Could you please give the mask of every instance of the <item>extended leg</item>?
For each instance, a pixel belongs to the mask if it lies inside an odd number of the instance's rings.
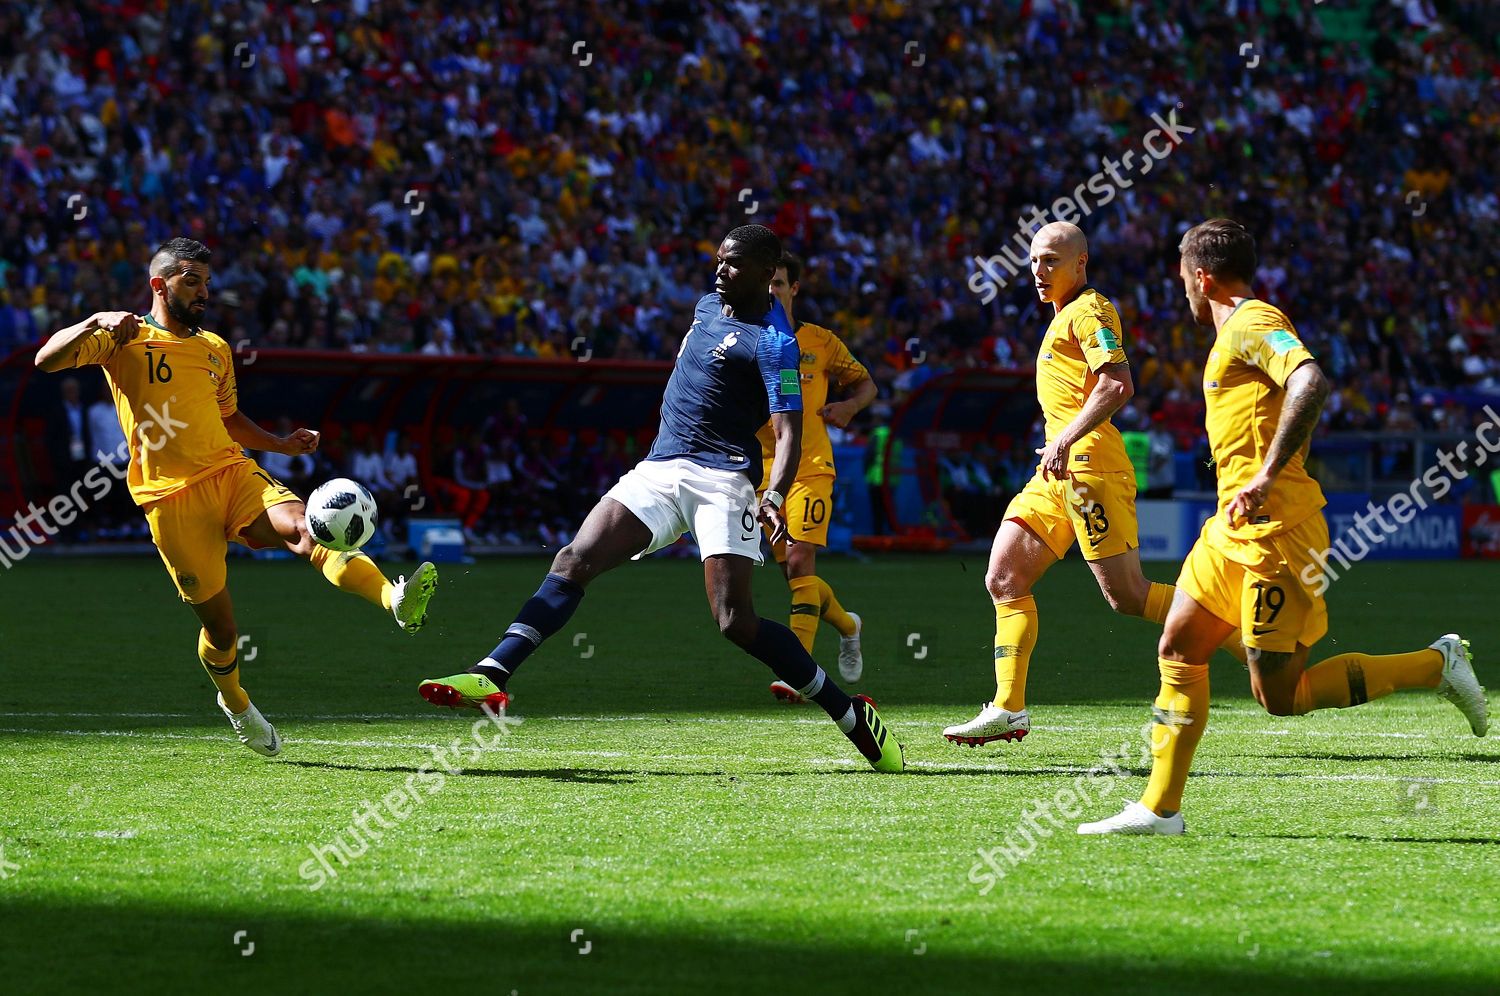
[[[601,499],[585,520],[573,541],[558,552],[539,589],[522,607],[499,644],[465,674],[424,681],[418,688],[424,698],[436,705],[502,708],[510,701],[506,685],[516,670],[544,641],[564,627],[582,601],[586,586],[597,576],[625,562],[652,543],[652,531],[622,503],[607,497]]]
[[[713,555],[704,560],[706,594],[722,635],[771,668],[778,678],[823,708],[872,765],[879,771],[900,771],[905,767],[901,748],[880,720],[868,698],[852,699],[817,665],[791,631],[775,622],[757,616],[751,595],[752,561],[734,554]]]

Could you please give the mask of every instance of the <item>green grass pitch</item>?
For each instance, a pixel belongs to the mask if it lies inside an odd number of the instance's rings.
[[[1241,667],[1224,656],[1214,662],[1215,706],[1186,800],[1186,838],[1077,838],[1071,820],[989,883],[975,850],[1003,844],[1037,800],[1052,799],[1122,743],[1136,743],[1156,688],[1154,628],[1109,613],[1081,562],[1065,561],[1038,588],[1042,637],[1030,671],[1034,732],[1024,743],[973,750],[946,745],[940,727],[970,717],[993,689],[982,556],[828,561],[823,573],[866,620],[867,690],[908,748],[906,776],[872,774],[816,709],[778,706],[765,691],[771,674],[717,636],[694,562],[632,564],[598,581],[571,626],[531,660],[513,685],[523,723],[431,793],[316,892],[302,872],[313,848],[347,831],[355,810],[402,787],[439,746],[467,736],[473,715],[436,711],[417,698],[416,681],[463,668],[489,649],[544,571],[540,559],[445,567],[428,629],[413,639],[299,563],[233,561],[229,577],[244,635],[245,685],[287,740],[283,757],[266,762],[234,743],[193,654],[196,627],[156,561],[28,560],[0,577],[0,991],[21,992],[443,992],[468,983],[491,993],[1039,992],[1500,991],[1500,742],[1472,738],[1458,712],[1429,693],[1405,693],[1362,708],[1279,720],[1256,707]],[[1314,652],[1397,652],[1456,629],[1472,639],[1482,680],[1500,686],[1494,566],[1361,564],[1331,589],[1332,635]],[[1140,791],[1144,769],[1132,759],[1129,775],[1084,809],[1097,819]],[[761,614],[782,618],[787,596],[771,568],[756,577]],[[837,638],[823,629],[817,656],[832,671]],[[1170,581],[1171,565],[1148,565],[1148,575]]]

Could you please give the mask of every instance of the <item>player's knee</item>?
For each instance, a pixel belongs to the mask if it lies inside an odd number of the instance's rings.
[[[788,579],[813,575],[816,573],[815,548],[808,544],[799,543],[788,547],[787,558],[785,564],[785,572]]]
[[[993,600],[1001,601],[1024,597],[1028,593],[1029,587],[1017,573],[1004,567],[987,571],[985,582],[988,592]]]
[[[1124,592],[1108,589],[1103,592],[1106,601],[1113,610],[1122,615],[1138,617],[1143,615],[1145,608],[1145,597],[1132,591]]]
[[[589,578],[588,558],[579,550],[575,543],[570,543],[559,550],[555,556],[549,572],[582,584],[586,583]]]
[[[1164,631],[1158,642],[1158,654],[1159,658],[1171,661],[1186,660],[1185,656],[1181,653],[1172,633]]]
[[[1280,717],[1295,716],[1294,691],[1284,691],[1280,689],[1268,689],[1258,686],[1253,689],[1256,698],[1269,715]]]
[[[238,634],[237,627],[233,622],[223,623],[204,624],[203,629],[211,646],[218,650],[228,650],[237,646],[238,642]]]
[[[754,640],[758,625],[758,619],[752,611],[748,611],[731,606],[722,606],[715,609],[716,622],[722,636],[739,646],[747,648]]]

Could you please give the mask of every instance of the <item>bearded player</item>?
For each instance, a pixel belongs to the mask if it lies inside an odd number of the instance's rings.
[[[1031,728],[1024,692],[1029,662],[1038,637],[1038,612],[1031,588],[1077,542],[1107,602],[1116,612],[1160,623],[1165,620],[1174,588],[1145,579],[1139,558],[1135,474],[1120,434],[1109,420],[1135,393],[1118,316],[1110,300],[1088,284],[1088,246],[1083,232],[1075,225],[1056,221],[1041,228],[1033,238],[1030,255],[1037,298],[1054,306],[1054,316],[1043,338],[1036,363],[1037,395],[1045,417],[1046,441],[1035,476],[1010,503],[993,544],[985,582],[997,613],[994,658],[997,691],[975,719],[943,730],[948,741],[975,746],[998,740],[1022,740]],[[1238,649],[1237,636],[1225,641],[1232,654]]]
[[[1347,652],[1307,667],[1310,648],[1327,632],[1328,620],[1318,564],[1330,546],[1321,488],[1304,468],[1309,441],[1329,392],[1329,383],[1285,314],[1250,294],[1257,261],[1253,236],[1237,222],[1214,218],[1187,231],[1180,244],[1180,275],[1194,320],[1217,331],[1204,371],[1207,431],[1218,478],[1218,511],[1207,522],[1182,569],[1159,649],[1160,692],[1154,703],[1151,742],[1153,765],[1145,794],[1116,816],[1078,827],[1081,834],[1183,834],[1185,825],[1179,809],[1191,761],[1209,716],[1209,656],[1235,627],[1242,628],[1254,697],[1273,716],[1300,716],[1317,709],[1358,706],[1403,689],[1430,688],[1461,710],[1476,737],[1487,733],[1487,702],[1472,667],[1467,643],[1454,633],[1441,637],[1425,649],[1383,657]]]
[[[282,747],[278,733],[251,702],[240,682],[237,662],[238,632],[226,583],[226,546],[230,540],[252,548],[281,547],[314,564],[334,586],[359,595],[388,612],[402,629],[413,634],[422,626],[436,583],[436,570],[430,562],[420,565],[412,579],[390,583],[369,558],[361,553],[334,553],[315,543],[306,528],[304,502],[245,455],[243,448],[299,455],[317,450],[319,434],[303,427],[284,437],[268,434],[238,408],[232,352],[224,339],[200,327],[209,299],[210,250],[199,242],[179,237],[162,244],[149,263],[152,310],[142,317],[128,312],[99,313],[51,336],[36,354],[36,367],[51,372],[93,364],[102,365],[131,454],[127,482],[132,499],[144,510],[157,549],[182,598],[199,618],[198,658],[218,689],[218,703],[242,743],[262,756],[276,756]]]
[[[838,662],[841,677],[849,684],[862,677],[861,620],[857,614],[845,611],[829,585],[817,575],[816,552],[827,545],[836,470],[827,426],[846,428],[854,417],[874,400],[878,390],[865,367],[857,361],[834,332],[814,324],[794,321],[793,302],[800,290],[801,260],[786,252],[769,288],[794,328],[800,357],[799,371],[803,404],[801,457],[795,480],[786,496],[787,537],[771,548],[788,581],[792,596],[789,626],[811,655],[820,619],[834,628],[840,635]],[[775,452],[775,433],[769,422],[758,433],[764,463],[763,484],[769,484]],[[770,685],[773,695],[784,701],[798,703],[807,701],[794,688],[779,679]],[[828,402],[830,386],[847,393],[846,400]]]

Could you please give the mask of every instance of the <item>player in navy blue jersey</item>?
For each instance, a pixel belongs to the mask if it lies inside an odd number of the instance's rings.
[[[701,552],[709,602],[722,635],[768,666],[779,679],[822,707],[877,771],[902,771],[903,751],[866,696],[850,697],[826,676],[788,627],[757,615],[752,601],[752,568],[762,562],[759,526],[764,522],[774,543],[786,538],[784,496],[796,477],[801,447],[800,351],[783,309],[768,293],[781,253],[780,239],[768,228],[749,224],[732,230],[717,251],[715,291],[700,298],[665,391],[658,435],[646,459],[622,477],[587,516],[572,543],[560,550],[540,588],[523,606],[498,646],[465,673],[421,682],[419,693],[434,705],[504,710],[509,704],[508,682],[522,662],[571,618],[591,580],[627,561],[660,550],[691,530]],[[777,441],[768,490],[757,504],[763,462],[756,432],[770,418]]]

